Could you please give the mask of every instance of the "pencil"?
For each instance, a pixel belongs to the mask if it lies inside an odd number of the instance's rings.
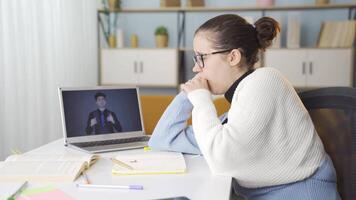
[[[130,170],[131,170],[135,169],[131,166],[117,159],[113,158],[111,158],[112,162],[121,166]]]
[[[6,199],[9,200],[15,200],[20,193],[27,187],[28,181],[25,181],[11,196]]]

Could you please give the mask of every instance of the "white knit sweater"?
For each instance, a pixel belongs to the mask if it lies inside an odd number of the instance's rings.
[[[312,175],[316,170],[324,158],[325,152],[321,141],[315,130],[314,126],[308,113],[291,84],[275,69],[266,67],[257,69],[239,83],[235,91],[228,114],[228,123],[222,125],[213,103],[211,93],[205,89],[199,89],[189,93],[188,97],[194,107],[192,112],[193,128],[197,142],[213,174],[231,176],[235,178],[241,186],[253,188],[284,184],[302,180]]]

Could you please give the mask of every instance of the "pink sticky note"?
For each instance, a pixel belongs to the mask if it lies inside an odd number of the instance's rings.
[[[55,200],[73,200],[73,198],[72,198],[68,195],[62,191],[57,189],[47,192],[39,193],[28,195],[21,195],[16,199],[19,200]]]

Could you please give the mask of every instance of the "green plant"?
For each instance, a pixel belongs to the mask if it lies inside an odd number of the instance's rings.
[[[163,35],[168,36],[168,32],[166,27],[162,26],[158,26],[160,27],[157,27],[155,31],[155,35]]]
[[[117,26],[117,24],[118,12],[112,12],[112,11],[121,9],[121,0],[102,0],[102,3],[104,11],[105,19],[103,20],[101,20],[101,16],[99,14],[99,25],[100,25],[102,29],[107,42],[109,45],[109,36],[114,36],[116,32]]]

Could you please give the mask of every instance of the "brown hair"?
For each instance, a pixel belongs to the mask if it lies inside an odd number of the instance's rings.
[[[257,54],[259,50],[265,51],[264,50],[271,45],[272,41],[277,34],[280,30],[278,22],[272,18],[268,17],[263,17],[257,20],[254,25],[250,24],[243,18],[237,15],[231,14],[224,14],[213,18],[207,21],[198,28],[195,33],[206,31],[213,33],[213,37],[209,39],[214,43],[214,47],[218,50],[239,49],[241,50],[241,54],[245,57],[247,66],[251,68],[258,60]]]

